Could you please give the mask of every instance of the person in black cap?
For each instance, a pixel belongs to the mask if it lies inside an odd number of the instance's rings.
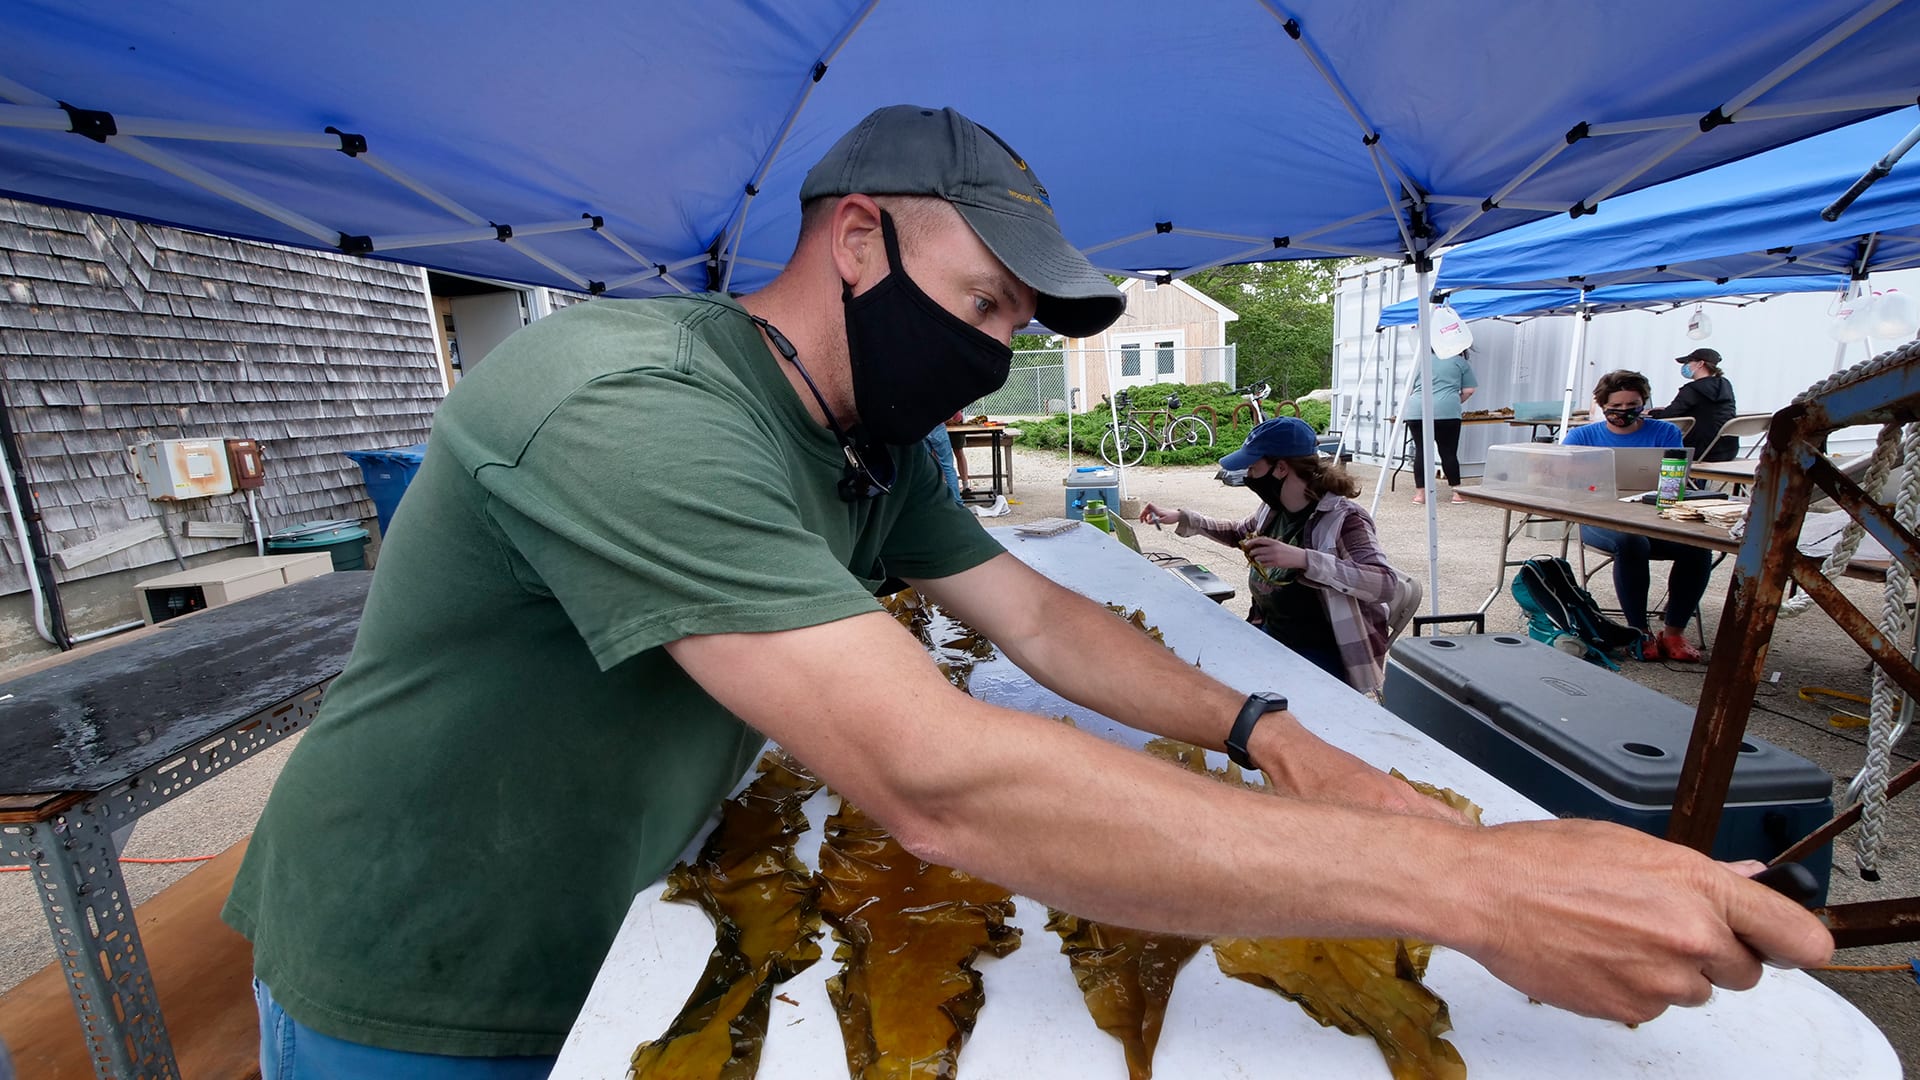
[[[1088,918],[1197,936],[1413,936],[1461,948],[1538,999],[1638,1021],[1720,986],[1753,986],[1762,954],[1810,964],[1830,952],[1831,938],[1805,911],[1704,856],[1611,824],[1549,821],[1480,829],[1306,730],[1279,696],[1228,687],[1011,556],[949,497],[920,441],[942,420],[1007,378],[1011,336],[1034,317],[1069,337],[1095,334],[1121,316],[1123,297],[1060,233],[1049,194],[1026,161],[990,131],[952,110],[897,106],[876,111],[834,145],[801,185],[801,234],[786,268],[760,293],[579,303],[515,333],[454,388],[438,412],[424,461],[386,536],[352,657],[278,779],[224,913],[254,944],[265,1076],[545,1077],[635,896],[660,878],[772,738],[927,861],[951,865]],[[1121,722],[1217,750],[1264,772],[1279,797],[1222,785],[1044,718],[989,705],[956,691],[872,593],[902,578],[980,631],[1055,693]]]
[[[1257,424],[1242,447],[1220,460],[1221,469],[1246,472],[1246,487],[1260,498],[1261,506],[1245,519],[1216,519],[1185,509],[1162,509],[1149,501],[1139,517],[1144,524],[1176,523],[1178,536],[1200,535],[1243,551],[1249,562],[1250,621],[1281,643],[1363,694],[1381,686],[1388,640],[1387,607],[1396,593],[1398,576],[1379,547],[1373,520],[1354,499],[1360,486],[1342,467],[1320,456],[1313,427],[1296,417],[1278,417]]]
[[[1724,425],[1735,416],[1737,411],[1733,387],[1723,373],[1721,355],[1712,348],[1700,348],[1675,359],[1682,367],[1684,382],[1668,406],[1647,410],[1647,415],[1660,419],[1671,420],[1677,417],[1690,417],[1695,421],[1684,437],[1684,444],[1693,450],[1695,461],[1720,461],[1733,459],[1738,453],[1737,441],[1729,441],[1716,447],[1714,443]]]

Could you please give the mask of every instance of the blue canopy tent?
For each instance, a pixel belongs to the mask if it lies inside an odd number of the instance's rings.
[[[1541,221],[1454,250],[1445,257],[1440,287],[1525,288],[1565,285],[1603,293],[1629,282],[1652,284],[1703,283],[1730,291],[1760,288],[1763,283],[1816,271],[1862,281],[1872,272],[1920,266],[1920,162],[1906,161],[1871,187],[1832,223],[1820,213],[1920,121],[1920,114],[1907,108],[1617,199],[1594,217]],[[1570,365],[1562,417],[1572,409],[1574,368]],[[1836,350],[1834,368],[1841,367],[1845,343]]]
[[[1723,163],[1910,103],[1920,85],[1920,1],[1698,0],[1688,21],[1715,29],[1711,48],[1673,29],[1666,0],[1559,6],[1551,19],[1519,19],[1491,0],[1435,0],[1407,19],[1394,7],[1334,0],[1203,0],[1198,5],[1116,0],[1096,6],[981,0],[958,11],[946,5],[830,0],[801,4],[638,4],[552,11],[510,0],[288,5],[212,0],[90,6],[19,0],[0,10],[0,193],[202,230],[402,261],[463,274],[619,296],[763,285],[784,263],[797,233],[799,180],[832,141],[875,106],[903,101],[959,107],[1035,159],[1070,239],[1113,274],[1173,279],[1232,262],[1353,255],[1415,260],[1428,293],[1428,251]]]
[[[1607,287],[1584,292],[1578,288],[1542,289],[1471,289],[1445,296],[1445,301],[1461,318],[1470,321],[1486,318],[1520,318],[1583,312],[1590,315],[1716,300],[1740,304],[1757,302],[1775,294],[1830,291],[1838,292],[1849,283],[1843,275],[1824,276],[1774,277],[1724,284],[1696,281],[1661,282]],[[1418,321],[1418,301],[1409,299],[1383,308],[1376,325],[1381,329],[1413,325]]]
[[[1871,187],[1833,223],[1823,219],[1820,212],[1920,121],[1920,112],[1910,107],[1619,198],[1595,215],[1542,221],[1449,251],[1439,281],[1439,288],[1604,288],[1624,283],[1695,282],[1740,286],[1766,278],[1824,274],[1862,276],[1871,272],[1920,266],[1920,161],[1908,160]]]

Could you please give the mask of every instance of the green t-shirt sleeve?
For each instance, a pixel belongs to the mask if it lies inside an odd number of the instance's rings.
[[[902,499],[902,508],[882,547],[883,566],[890,575],[902,578],[928,580],[942,578],[971,569],[1004,552],[1004,547],[987,533],[976,516],[954,500],[942,474],[929,455],[916,446],[905,451],[899,482],[889,497]]]
[[[1477,388],[1478,384],[1476,375],[1470,365],[1465,360],[1457,359],[1459,374],[1459,384],[1462,389]]]
[[[551,412],[515,458],[478,466],[474,475],[487,494],[487,515],[502,531],[523,584],[557,599],[604,671],[648,649],[691,635],[782,630],[820,624],[878,609],[875,602],[820,536],[804,528],[779,457],[781,442],[740,402],[670,371],[652,370],[605,375],[576,389]]]

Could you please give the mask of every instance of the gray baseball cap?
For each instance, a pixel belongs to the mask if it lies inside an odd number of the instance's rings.
[[[851,194],[939,196],[953,205],[985,244],[1016,277],[1038,293],[1036,319],[1045,326],[1068,337],[1086,337],[1106,329],[1124,313],[1125,296],[1064,238],[1056,221],[1049,196],[1026,162],[993,132],[952,110],[899,105],[876,110],[839,140],[806,176],[799,195],[803,204],[818,198]]]

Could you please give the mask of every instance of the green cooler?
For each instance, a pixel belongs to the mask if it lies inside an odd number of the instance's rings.
[[[271,534],[266,541],[268,551],[276,553],[303,553],[325,551],[330,555],[334,571],[354,571],[366,569],[365,550],[370,534],[354,519],[303,523]]]

